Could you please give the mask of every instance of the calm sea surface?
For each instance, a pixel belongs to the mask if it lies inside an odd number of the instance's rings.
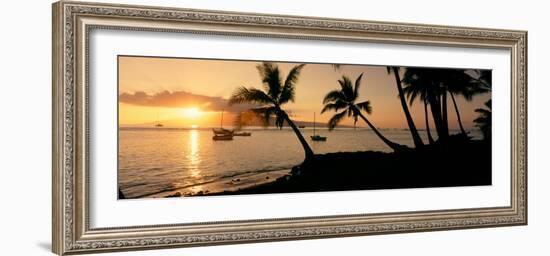
[[[213,132],[209,129],[131,128],[121,128],[119,134],[119,187],[127,198],[162,197],[178,192],[184,195],[230,190],[267,182],[287,174],[292,167],[303,161],[304,154],[301,146],[294,133],[289,129],[248,129],[253,135],[249,137],[236,137],[231,141],[212,141]],[[325,129],[317,129],[317,133],[328,137],[326,142],[313,142],[308,137],[314,133],[311,128],[300,129],[316,154],[345,151],[392,151],[369,129],[340,129],[329,132]],[[400,129],[385,129],[380,131],[392,141],[412,147],[413,143],[409,131]],[[469,135],[479,137],[477,130],[472,130]],[[419,131],[423,139],[427,142],[425,131]]]

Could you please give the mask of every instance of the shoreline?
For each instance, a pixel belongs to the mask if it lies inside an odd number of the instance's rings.
[[[406,152],[390,153],[372,151],[354,152],[343,152],[315,155],[314,159],[293,167],[291,173],[271,182],[233,191],[226,191],[208,194],[209,196],[222,195],[231,195],[308,192],[365,190],[414,188],[472,186],[491,185],[491,156],[490,143],[483,141],[472,141],[455,141],[447,145],[430,145],[420,149],[414,149]],[[352,163],[366,163],[355,167]]]
[[[143,196],[128,199],[160,198],[175,197],[180,197],[201,196],[222,193],[228,190],[221,189],[223,187],[230,186],[234,188],[230,191],[236,191],[242,189],[246,189],[270,183],[279,178],[287,175],[292,171],[289,169],[283,169],[279,170],[275,170],[263,172],[254,172],[241,174],[212,181],[190,185],[184,187],[158,192]]]
[[[455,137],[444,144],[427,145],[419,149],[412,149],[402,152],[363,151],[357,152],[341,152],[321,154],[317,154],[311,159],[288,169],[263,172],[254,172],[213,181],[160,192],[138,198],[156,198],[256,194],[337,191],[388,189],[468,186],[491,185],[491,142],[479,140],[466,140],[459,137]]]

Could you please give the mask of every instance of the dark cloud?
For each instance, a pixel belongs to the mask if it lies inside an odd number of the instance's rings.
[[[176,92],[165,91],[150,95],[141,91],[137,91],[132,94],[130,93],[123,93],[119,95],[119,102],[138,106],[159,107],[177,108],[198,107],[204,111],[219,111],[223,110],[233,112],[238,112],[246,110],[255,106],[254,105],[242,104],[231,106],[228,105],[228,100],[221,97],[213,97],[195,94],[183,91],[174,91]]]

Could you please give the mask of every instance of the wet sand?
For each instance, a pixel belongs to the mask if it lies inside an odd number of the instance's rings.
[[[267,183],[270,183],[290,173],[290,170],[279,170],[277,171],[272,171],[260,173],[250,173],[206,183],[199,183],[183,188],[168,191],[164,191],[144,197],[147,198],[180,197],[189,196],[196,196],[213,194],[217,194],[225,192],[235,191],[260,186]]]

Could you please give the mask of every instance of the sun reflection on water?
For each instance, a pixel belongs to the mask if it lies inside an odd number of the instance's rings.
[[[201,163],[199,148],[199,132],[196,130],[192,130],[190,131],[189,132],[189,140],[188,142],[189,152],[187,157],[189,161],[189,165],[188,167],[190,171],[190,175],[194,178],[199,178],[201,177],[201,173],[199,167],[200,161]]]

